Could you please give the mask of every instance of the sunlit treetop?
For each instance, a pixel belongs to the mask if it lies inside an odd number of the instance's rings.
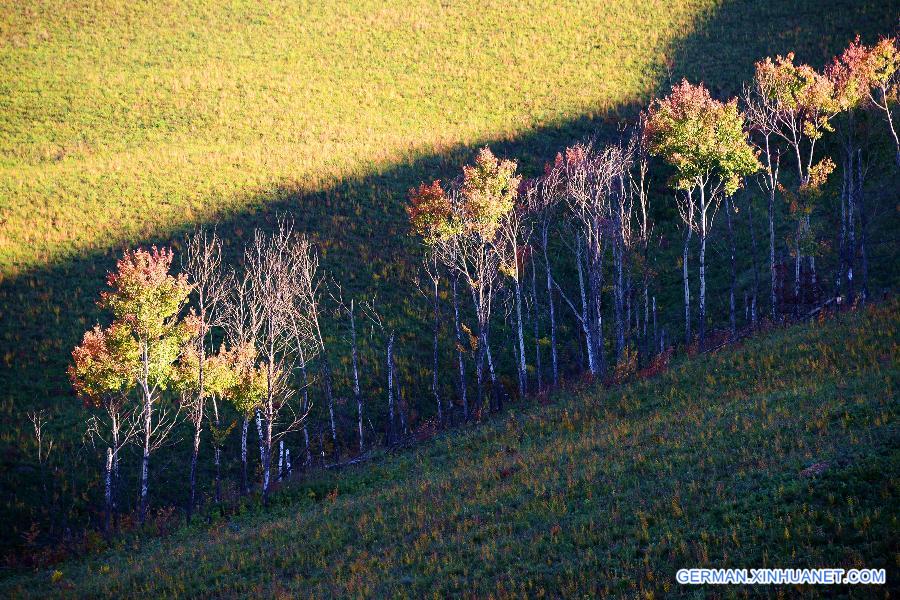
[[[139,367],[139,356],[138,347],[126,326],[115,324],[109,328],[103,329],[98,325],[85,333],[81,344],[72,351],[73,364],[69,366],[67,372],[74,389],[85,405],[97,407],[116,396],[127,394],[134,387],[135,375]]]
[[[859,42],[859,36],[827,67],[826,74],[833,83],[837,100],[842,110],[848,110],[856,107],[867,98],[871,84],[868,72],[868,66],[870,50]]]
[[[896,93],[900,80],[900,49],[896,38],[883,38],[875,45],[871,47],[861,44],[858,35],[856,40],[849,45],[840,56],[836,57],[832,64],[828,67],[827,75],[834,83],[836,95],[843,109],[853,108],[870,99],[872,88],[879,88],[887,94]]]
[[[427,243],[435,243],[461,233],[474,233],[487,243],[493,240],[503,218],[514,210],[522,178],[516,174],[517,165],[516,161],[499,159],[486,147],[480,150],[473,165],[464,166],[462,182],[457,193],[448,194],[437,180],[429,184],[423,184],[409,191],[409,203],[406,208],[414,232],[424,238]]]
[[[223,345],[219,352],[205,355],[203,374],[203,394],[205,398],[211,395],[224,396],[235,386],[240,375],[236,366],[235,352],[229,350]],[[177,388],[181,391],[197,395],[200,391],[200,354],[195,344],[190,344],[182,352],[177,363],[174,376]]]
[[[739,188],[742,177],[759,170],[759,163],[748,141],[743,116],[738,109],[736,98],[726,103],[713,99],[704,85],[693,85],[684,80],[672,88],[670,95],[653,103],[650,108],[644,134],[650,153],[661,157],[676,169],[674,180],[675,187],[688,190],[704,185],[712,177],[720,178],[726,195],[730,195]]]
[[[449,234],[453,212],[451,204],[438,179],[429,184],[422,183],[418,188],[411,188],[408,193],[409,203],[406,208],[413,231],[428,242],[441,238]]]
[[[102,293],[100,305],[111,310],[116,323],[133,337],[138,349],[145,348],[149,382],[163,388],[173,381],[175,364],[188,342],[199,332],[199,321],[193,312],[184,318],[178,318],[187,301],[192,288],[184,275],[173,276],[169,272],[173,257],[171,250],[153,247],[150,251],[142,249],[126,252],[118,262],[116,270],[108,275],[107,281],[112,290]]]
[[[184,273],[173,277],[169,272],[173,258],[171,249],[160,249],[155,246],[150,249],[127,250],[122,258],[117,261],[116,270],[108,275],[107,283],[113,290],[102,293],[100,305],[112,311],[115,319],[127,324],[139,339],[156,339],[171,333],[172,323],[187,301],[191,288]],[[195,319],[187,318],[183,325],[188,329],[196,325]]]
[[[833,130],[828,120],[842,109],[836,93],[834,82],[828,77],[819,73],[809,65],[804,64],[794,65],[794,53],[788,53],[785,57],[777,56],[774,62],[770,57],[756,63],[755,77],[760,91],[773,103],[785,122],[795,123],[804,136],[810,139],[819,139],[824,132]]]
[[[479,152],[473,165],[468,165],[463,168],[462,201],[462,218],[467,229],[476,233],[486,240],[492,240],[502,219],[514,208],[520,184],[520,176],[516,174],[517,163],[511,160],[499,159],[485,146]]]

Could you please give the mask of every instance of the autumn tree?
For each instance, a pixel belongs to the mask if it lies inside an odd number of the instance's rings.
[[[768,58],[755,64],[755,85],[768,104],[772,120],[772,133],[782,141],[794,158],[798,185],[793,190],[781,186],[797,224],[793,242],[794,246],[795,268],[794,295],[799,310],[802,259],[807,256],[811,281],[815,285],[816,271],[815,267],[816,243],[809,219],[819,192],[812,186],[820,186],[833,169],[833,162],[827,157],[816,162],[816,148],[824,133],[834,131],[830,121],[841,109],[832,80],[805,64],[795,65],[793,52],[784,57]]]
[[[679,204],[679,210],[687,230],[683,259],[686,317],[689,322],[689,287],[686,262],[691,230],[696,228],[700,239],[700,271],[699,334],[701,346],[705,333],[706,299],[705,258],[707,237],[722,196],[730,196],[739,188],[742,177],[754,173],[759,167],[759,163],[747,140],[743,116],[739,110],[735,99],[725,103],[713,99],[703,85],[693,85],[685,80],[674,86],[668,97],[654,102],[649,109],[646,133],[651,153],[662,157],[676,170],[671,184],[684,193]]]
[[[503,221],[514,208],[520,179],[516,172],[517,164],[513,161],[499,159],[486,147],[479,151],[474,164],[464,167],[462,180],[445,191],[438,181],[411,192],[408,210],[413,228],[437,255],[442,263],[464,281],[470,290],[478,324],[476,359],[476,375],[479,397],[478,404],[482,406],[484,362],[487,358],[493,393],[498,405],[502,402],[489,347],[490,319],[496,292],[501,283],[499,275],[504,256],[499,231]]]
[[[115,327],[121,328],[118,334],[129,338],[118,343],[135,347],[138,365],[132,376],[141,396],[143,429],[140,499],[140,520],[144,521],[148,506],[148,483],[150,456],[164,441],[175,422],[174,414],[165,406],[160,406],[161,394],[173,381],[175,364],[185,347],[198,332],[196,317],[183,318],[181,313],[187,302],[191,287],[185,275],[173,275],[169,273],[173,257],[171,249],[161,249],[154,246],[151,250],[140,249],[128,252],[118,261],[116,270],[108,275],[107,282],[112,289],[102,294],[100,305],[112,311]]]
[[[839,238],[840,260],[835,285],[837,294],[841,294],[845,286],[851,298],[855,292],[854,271],[857,251],[861,255],[863,288],[864,295],[867,288],[867,233],[868,215],[865,209],[864,183],[868,128],[862,126],[864,113],[868,110],[883,114],[896,148],[895,161],[900,167],[900,150],[891,110],[895,102],[900,69],[900,52],[895,38],[883,39],[873,46],[862,45],[858,37],[827,67],[826,74],[834,86],[835,96],[842,114],[836,123],[842,150],[842,179],[840,218],[841,224]],[[860,228],[857,236],[856,221],[858,215]]]
[[[104,329],[98,325],[84,334],[82,343],[72,351],[73,364],[68,368],[68,375],[75,391],[86,407],[98,411],[88,421],[87,435],[92,442],[96,437],[107,446],[105,461],[104,493],[105,505],[105,528],[109,529],[111,519],[117,510],[120,453],[139,430],[139,418],[142,411],[142,405],[131,402],[130,393],[134,388],[140,366],[138,348],[127,328],[120,323]]]

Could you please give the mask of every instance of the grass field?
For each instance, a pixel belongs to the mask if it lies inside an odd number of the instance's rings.
[[[567,596],[691,597],[711,591],[678,586],[673,576],[682,567],[801,567],[886,568],[889,585],[895,585],[900,490],[897,388],[900,383],[900,308],[894,303],[828,321],[777,331],[711,355],[677,359],[663,375],[608,390],[594,386],[558,393],[548,406],[516,407],[484,426],[445,434],[411,451],[283,489],[271,514],[250,513],[207,528],[183,529],[171,537],[131,544],[82,560],[0,582],[0,593],[8,597],[248,597],[471,597]],[[841,588],[841,593],[866,598],[885,590]],[[789,597],[817,595],[815,588],[787,588]]]
[[[270,224],[277,212],[289,212],[322,243],[324,267],[352,292],[376,290],[400,336],[399,364],[410,399],[427,376],[421,365],[429,344],[419,335],[425,306],[411,284],[420,252],[408,234],[402,203],[406,189],[425,179],[455,175],[477,146],[488,143],[501,154],[518,158],[529,175],[560,148],[589,133],[609,130],[673,78],[704,80],[717,94],[734,94],[762,56],[794,50],[800,59],[819,67],[858,33],[868,42],[896,27],[897,3],[878,0],[855,1],[631,0],[624,2],[423,3],[387,2],[324,3],[178,2],[0,2],[0,242],[0,547],[16,546],[32,525],[53,520],[35,478],[34,444],[26,410],[48,409],[59,478],[54,499],[65,498],[82,524],[97,501],[97,458],[81,446],[83,412],[64,375],[71,348],[99,315],[94,303],[106,273],[123,247],[172,240],[196,223],[217,221],[232,252],[240,248],[254,226]],[[660,302],[664,318],[678,319],[677,264],[660,264]],[[663,232],[674,211],[663,207],[670,194],[658,176],[655,187]],[[365,375],[374,398],[381,380],[372,346]],[[339,369],[347,369],[338,327],[328,326]],[[156,483],[160,503],[181,501],[180,488],[170,496]],[[722,298],[712,297],[711,313],[722,315]],[[719,260],[710,279],[725,281]],[[896,241],[879,252],[892,259]],[[896,220],[892,200],[883,209]],[[566,350],[574,357],[577,340]]]

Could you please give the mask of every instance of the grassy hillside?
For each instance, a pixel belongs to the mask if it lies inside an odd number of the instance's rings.
[[[867,42],[896,26],[896,3],[873,0],[798,1],[702,0],[501,3],[423,2],[285,3],[262,6],[249,2],[0,2],[0,186],[0,502],[0,547],[18,544],[34,522],[43,534],[85,524],[98,497],[97,456],[82,445],[83,412],[64,375],[71,347],[100,316],[94,304],[106,273],[123,246],[171,242],[195,223],[217,221],[232,253],[242,246],[253,226],[270,224],[277,212],[289,212],[322,243],[324,268],[351,291],[376,291],[399,335],[398,361],[406,399],[412,405],[428,374],[421,369],[430,346],[419,334],[424,308],[412,284],[420,252],[409,235],[401,203],[406,190],[424,179],[455,175],[477,146],[489,142],[501,155],[517,157],[529,175],[563,146],[587,134],[608,130],[672,78],[703,80],[717,93],[733,94],[761,56],[795,50],[800,59],[820,66],[859,32]],[[52,511],[36,478],[35,445],[25,411],[38,408],[49,410],[48,434],[56,442]],[[158,505],[183,501],[182,478],[181,461],[163,453],[150,482]],[[661,319],[679,317],[675,258],[659,265]],[[364,341],[364,383],[372,398],[381,397],[380,347]],[[347,358],[336,326],[327,324],[342,396]],[[663,206],[671,196],[660,175],[655,182],[663,234],[674,211]],[[565,332],[564,363],[575,368],[578,338]],[[874,248],[872,263],[890,264],[896,249],[894,243]],[[722,297],[711,295],[711,315],[722,314]],[[52,513],[61,505],[73,509],[62,518]],[[372,403],[374,422],[385,409]],[[711,256],[724,253],[713,241]],[[502,372],[508,359],[498,350]]]
[[[407,597],[558,595],[693,597],[694,590],[676,585],[673,574],[681,567],[887,567],[889,582],[896,576],[900,451],[897,392],[900,381],[900,306],[894,303],[824,322],[777,331],[711,355],[677,359],[664,374],[612,389],[589,386],[574,392],[560,392],[549,406],[519,407],[481,427],[446,434],[410,451],[284,489],[271,515],[251,514],[206,528],[184,530],[167,539],[126,546],[91,558],[0,583],[3,596],[124,597],[152,596]],[[841,591],[869,597],[872,588]],[[813,596],[814,589],[796,589],[791,591]]]

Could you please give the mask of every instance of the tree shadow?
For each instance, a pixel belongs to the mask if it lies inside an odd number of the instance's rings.
[[[575,140],[592,135],[609,135],[643,106],[647,99],[636,99],[600,116],[587,116],[531,131],[512,139],[485,139],[476,144],[462,145],[362,177],[345,180],[311,194],[285,187],[276,191],[274,199],[247,203],[253,208],[216,224],[229,252],[234,257],[256,227],[270,227],[279,215],[292,215],[300,229],[308,232],[319,242],[324,270],[339,280],[348,294],[376,291],[402,336],[401,356],[412,377],[428,361],[430,341],[417,338],[426,306],[413,285],[422,251],[409,233],[404,204],[407,190],[424,180],[453,178],[481,145],[489,144],[498,155],[517,158],[524,173],[534,176],[555,153]],[[5,423],[0,444],[4,547],[34,520],[28,509],[12,508],[17,501],[41,497],[25,449],[29,447],[30,425],[22,418],[26,410],[47,407],[56,415],[51,432],[59,440],[61,453],[78,449],[80,434],[74,434],[81,410],[65,376],[70,351],[85,330],[101,317],[94,303],[122,247],[111,246],[0,280],[0,415]],[[733,95],[751,75],[753,62],[767,55],[795,50],[799,59],[821,66],[859,32],[867,42],[894,29],[898,6],[892,2],[840,0],[828,3],[812,0],[794,2],[729,0],[704,17],[695,32],[675,43],[668,53],[671,72],[659,82],[662,90],[682,77],[704,82],[718,95]],[[179,224],[140,241],[145,245],[175,243],[194,224]],[[674,219],[673,210],[661,207],[659,218]],[[656,177],[657,192],[666,194],[663,178]]]

